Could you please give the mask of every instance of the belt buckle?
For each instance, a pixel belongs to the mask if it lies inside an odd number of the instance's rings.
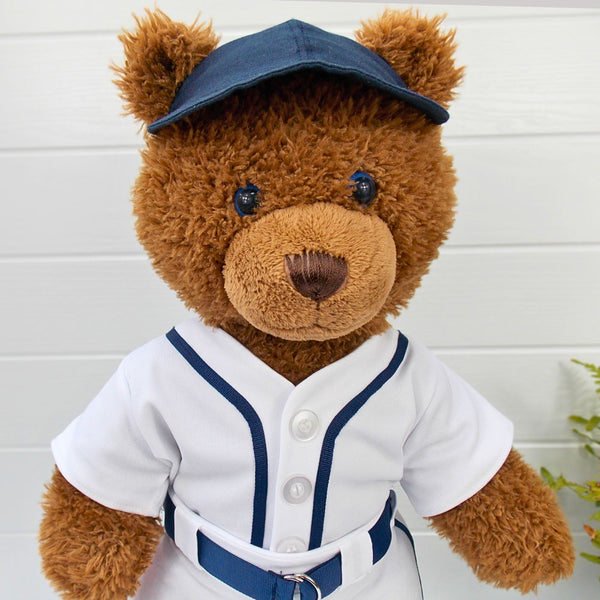
[[[317,595],[315,600],[322,600],[322,595],[321,590],[319,586],[316,581],[309,576],[305,574],[290,574],[286,575],[283,575],[283,579],[294,582],[299,583],[307,582],[313,587]]]

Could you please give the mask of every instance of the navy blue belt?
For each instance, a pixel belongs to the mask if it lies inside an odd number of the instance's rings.
[[[197,530],[197,563],[210,574],[241,593],[256,600],[292,600],[296,585],[300,586],[301,600],[321,600],[342,585],[342,566],[340,553],[305,573],[284,575],[262,569],[229,552],[214,542],[201,532]],[[371,539],[373,554],[373,564],[377,563],[386,553],[390,546],[392,537],[391,523],[393,503],[391,495],[379,519],[368,532]],[[175,541],[174,520],[175,506],[168,495],[164,503],[165,516],[165,531]]]

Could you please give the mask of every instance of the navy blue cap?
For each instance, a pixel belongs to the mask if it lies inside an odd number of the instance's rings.
[[[449,114],[443,107],[431,99],[409,89],[394,69],[380,56],[353,40],[326,31],[298,20],[290,20],[284,23],[254,34],[237,39],[217,48],[198,64],[184,81],[175,97],[168,114],[148,125],[148,132],[155,133],[163,127],[177,121],[203,107],[221,100],[238,90],[249,88],[267,79],[305,69],[316,69],[330,73],[352,77],[360,82],[386,91],[425,113],[436,125],[448,121]]]

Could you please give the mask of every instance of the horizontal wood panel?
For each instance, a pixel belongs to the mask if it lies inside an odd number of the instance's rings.
[[[97,152],[79,154],[74,152],[18,154],[11,156],[0,156],[0,180],[4,183],[5,197],[20,199],[5,206],[5,218],[0,221],[0,254],[11,256],[69,254],[106,254],[141,253],[141,249],[135,237],[129,193],[139,167],[140,160],[138,150]]]
[[[575,252],[554,251],[544,252],[519,251],[502,253],[444,253],[433,267],[405,314],[396,321],[398,327],[433,347],[472,347],[569,345],[574,346],[597,345],[600,335],[600,322],[596,319],[597,299],[600,295],[600,281],[595,277],[600,257],[600,249]],[[0,343],[0,356],[28,354],[122,353],[165,331],[188,314],[170,290],[155,275],[146,261],[141,259],[20,262],[6,261],[0,264],[0,278],[11,292],[0,297],[0,322],[3,333]]]
[[[597,306],[600,295],[600,281],[596,276],[600,262],[600,250],[563,251],[558,248],[542,252],[520,250],[501,252],[453,252],[449,249],[435,262],[405,313],[394,321],[398,328],[434,347],[553,346],[597,345],[600,335],[600,322],[597,318]]]
[[[522,137],[494,138],[482,140],[448,140],[448,151],[454,155],[458,181],[456,189],[458,200],[457,219],[447,245],[544,244],[585,243],[600,241],[600,229],[596,226],[600,213],[600,179],[597,174],[597,166],[600,162],[600,138],[595,136],[583,137],[541,137],[532,138]]]
[[[116,369],[120,361],[119,357],[112,358],[74,358],[68,359],[0,360],[0,379],[2,383],[2,392],[4,400],[0,406],[0,447],[46,447],[54,437],[64,429],[69,422],[79,414],[97,393]]]
[[[59,596],[52,590],[50,585],[42,575],[38,547],[37,536],[33,534],[21,535],[0,535],[0,591],[1,596],[7,600],[58,600]]]
[[[501,411],[515,423],[515,435],[518,442],[575,441],[568,419],[569,414],[591,414],[595,402],[592,380],[583,369],[570,363],[572,355],[560,352],[544,353],[521,353],[517,351],[489,354],[446,352],[438,353],[442,360],[467,380]],[[45,447],[91,400],[118,366],[121,357],[79,358],[50,358],[10,360],[0,360],[0,376],[5,401],[0,406],[0,448]],[[600,351],[596,353],[578,352],[577,359],[600,364]]]
[[[332,23],[349,22],[353,24],[360,19],[377,15],[387,4],[376,2],[276,1],[262,0],[250,4],[245,0],[204,0],[201,5],[190,0],[161,0],[159,7],[174,19],[190,22],[196,17],[200,6],[203,17],[211,18],[218,29],[227,26],[241,27],[270,25],[292,17],[323,25]],[[32,0],[22,0],[18,2],[5,2],[0,5],[0,34],[38,33],[43,32],[76,32],[118,30],[131,24],[131,13],[140,14],[150,3],[145,0],[107,0],[101,4],[90,3],[84,11],[76,0],[60,0],[49,5]],[[424,3],[419,7],[422,12],[434,14],[448,12],[451,19],[509,17],[524,17],[543,14],[551,15],[572,14],[574,9],[549,9],[528,7],[452,6]],[[393,3],[400,9],[412,5],[404,3]]]
[[[592,415],[597,406],[592,379],[582,367],[572,364],[570,359],[575,357],[584,361],[600,364],[600,352],[567,352],[555,351],[543,353],[524,353],[516,350],[488,354],[446,352],[437,352],[439,357],[466,380],[514,423],[516,442],[576,441],[567,418],[572,414]]]
[[[111,61],[121,56],[121,49],[115,35],[100,36],[83,36],[48,39],[31,38],[0,38],[0,71],[10,92],[0,95],[0,111],[3,134],[0,148],[73,147],[124,144],[135,144],[137,127],[133,120],[122,118],[122,109],[115,86],[111,82],[113,76],[109,68]]]
[[[595,169],[600,162],[600,137],[592,136],[525,138],[488,138],[477,140],[449,140],[448,149],[454,156],[459,180],[457,191],[459,202],[457,220],[447,246],[463,245],[599,243],[600,229],[596,226],[600,209],[600,180]],[[129,194],[140,164],[139,151],[133,148],[129,150],[33,152],[0,155],[0,179],[3,183],[6,198],[20,200],[6,203],[0,226],[0,256],[142,253],[141,248],[135,239]]]
[[[0,299],[2,325],[10,329],[0,343],[0,355],[28,353],[38,354],[59,353],[123,353],[170,329],[172,325],[187,317],[188,313],[167,286],[155,274],[146,260],[112,260],[0,264],[0,280],[4,281],[8,289],[17,291]]]
[[[600,23],[597,16],[568,18],[504,21],[499,26],[492,20],[462,24],[457,35],[458,43],[457,60],[468,67],[459,97],[452,110],[452,117],[446,130],[447,135],[505,134],[529,132],[599,131],[600,115],[592,116],[600,90],[600,79],[589,74],[600,72]]]
[[[40,500],[43,493],[45,484],[49,481],[52,473],[54,462],[50,451],[12,451],[2,450],[0,454],[0,473],[4,482],[10,482],[10,485],[3,485],[0,491],[0,505],[2,509],[0,516],[0,533],[33,533],[37,532],[41,516]]]
[[[527,19],[520,21],[511,19],[462,24],[459,35],[460,47],[459,61],[469,66],[468,76],[446,129],[446,136],[540,133],[600,132],[600,115],[595,101],[600,94],[600,79],[588,76],[598,71],[600,40],[598,33],[600,17],[583,15],[578,17]],[[120,117],[121,110],[108,65],[111,60],[121,61],[121,48],[113,35],[45,38],[0,38],[0,69],[10,93],[0,96],[0,113],[3,117],[1,148],[66,147],[130,145],[136,141],[136,126],[132,120]]]

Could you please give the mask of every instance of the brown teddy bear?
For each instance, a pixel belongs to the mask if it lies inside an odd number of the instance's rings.
[[[455,174],[439,135],[462,70],[453,64],[453,33],[440,31],[441,19],[390,11],[361,27],[354,42],[295,20],[217,48],[217,37],[209,25],[182,25],[156,10],[137,21],[136,31],[122,35],[126,58],[117,82],[129,112],[148,126],[142,167],[133,192],[137,232],[158,273],[197,316],[129,355],[90,406],[52,444],[57,467],[46,492],[40,538],[44,572],[65,598],[81,600],[192,598],[253,598],[260,600],[335,598],[420,598],[422,594],[410,534],[396,512],[395,485],[400,484],[415,507],[487,583],[528,592],[572,573],[574,555],[570,534],[554,496],[512,448],[512,425],[462,380],[416,342],[393,330],[386,319],[407,305],[453,223]]]

